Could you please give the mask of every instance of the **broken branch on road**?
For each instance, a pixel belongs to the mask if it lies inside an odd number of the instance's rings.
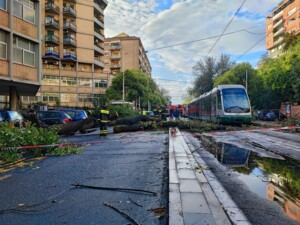
[[[117,208],[111,204],[106,202],[103,203],[103,204],[113,209],[118,212],[124,216],[132,222],[137,225],[139,225],[141,224],[136,221],[129,215],[125,212]]]
[[[71,185],[77,188],[86,188],[90,189],[107,190],[113,191],[128,192],[135,192],[139,193],[150,194],[156,196],[157,196],[157,193],[150,191],[143,190],[139,189],[120,188],[109,187],[93,186],[81,184],[73,184]]]

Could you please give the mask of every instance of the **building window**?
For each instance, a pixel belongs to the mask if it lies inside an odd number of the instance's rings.
[[[94,82],[94,87],[97,88],[107,88],[107,79],[95,79]]]
[[[79,81],[79,87],[92,87],[92,79],[88,78],[80,78]]]
[[[77,83],[77,79],[73,77],[61,77],[61,82],[62,80],[61,85],[64,86],[71,86],[76,87]]]
[[[42,98],[44,102],[56,102],[59,97],[59,93],[43,93],[43,97]]]
[[[88,102],[92,103],[93,102],[93,98],[92,94],[80,94],[78,95],[79,99],[78,98],[79,102]]]
[[[0,0],[0,9],[2,9],[7,10],[7,0]]]
[[[7,37],[5,32],[1,31],[0,32],[0,58],[6,59],[7,57]]]
[[[65,70],[66,70],[66,64],[62,64],[62,68],[60,69]]]
[[[34,4],[32,1],[28,0],[14,0],[13,7],[13,14],[18,17],[24,20],[33,24],[35,24],[35,15]]]
[[[30,66],[35,66],[35,44],[32,42],[20,37],[14,36],[13,39],[13,58],[14,62],[15,62]]]
[[[42,84],[45,85],[59,86],[59,76],[49,75],[44,75],[42,80]]]

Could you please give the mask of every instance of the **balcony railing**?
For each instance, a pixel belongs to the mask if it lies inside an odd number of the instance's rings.
[[[103,68],[104,68],[104,63],[102,61],[101,62],[99,58],[95,57],[94,59],[94,63],[95,65],[100,67]]]
[[[100,47],[95,44],[94,46],[94,50],[102,55],[104,55],[104,51],[102,47]]]
[[[111,66],[109,67],[114,68],[121,68],[121,65],[119,64],[111,64]]]
[[[57,59],[58,61],[60,57],[59,53],[53,50],[46,50],[45,55],[45,57],[50,58]]]
[[[59,37],[58,37],[54,35],[46,35],[45,38],[45,42],[50,42],[54,44],[57,44],[58,46],[59,42]]]
[[[286,30],[284,29],[286,28],[282,27],[280,29],[275,32],[273,36],[274,36],[274,37],[279,35],[280,34]]]
[[[77,61],[77,57],[75,53],[73,52],[66,52],[68,53],[64,53],[63,59],[66,60],[68,60]]]
[[[58,6],[51,2],[47,2],[45,5],[45,11],[50,11],[55,13],[59,13],[60,9]]]
[[[114,50],[121,49],[121,45],[111,45],[110,48],[110,50]]]
[[[76,17],[76,13],[75,9],[71,8],[73,7],[67,6],[69,7],[64,7],[63,10],[64,15],[66,15]]]
[[[116,55],[111,55],[111,59],[120,59],[121,57],[121,55],[119,54],[114,54]]]
[[[95,28],[94,32],[95,38],[96,36],[99,40],[104,41],[104,34],[103,34],[97,30]]]
[[[48,26],[49,26],[59,29],[59,21],[54,19],[55,18],[47,17],[46,17],[45,21],[45,25]]]
[[[100,27],[104,28],[104,23],[101,21],[96,17],[94,17],[94,22],[100,26]]]
[[[64,37],[63,41],[64,45],[71,45],[76,47],[76,39],[75,39],[71,37]]]
[[[94,1],[94,7],[97,11],[98,9],[98,13],[99,12],[103,15],[104,14],[104,10],[96,3]]]
[[[76,32],[77,31],[77,27],[74,23],[70,22],[64,22],[63,27],[64,29],[69,30]]]

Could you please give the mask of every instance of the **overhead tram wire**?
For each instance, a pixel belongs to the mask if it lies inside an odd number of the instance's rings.
[[[265,36],[259,40],[246,51],[235,60],[234,59],[234,63],[241,58],[253,48],[257,45],[266,38],[265,37]]]
[[[234,18],[240,10],[246,1],[247,0],[244,0],[244,1],[241,5],[237,10],[227,25],[220,36],[219,37],[211,48],[210,51],[209,51],[207,56],[209,55],[220,39],[224,34],[226,30],[229,26],[233,20]]]
[[[222,36],[220,35],[216,35],[212,36],[204,38],[191,41],[175,44],[161,47],[160,47],[147,50],[146,51],[146,52],[159,50],[172,47],[188,44],[196,42],[198,42],[211,39]],[[250,28],[238,30],[226,33],[223,34],[223,36],[229,35],[241,32],[249,32],[250,34],[250,32],[247,30],[257,28],[262,26],[264,25],[259,25],[261,26],[250,27]],[[258,34],[256,33],[251,33],[252,34]]]

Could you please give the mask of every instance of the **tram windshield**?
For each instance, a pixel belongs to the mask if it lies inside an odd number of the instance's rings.
[[[235,113],[250,112],[250,107],[247,95],[245,90],[240,88],[232,88],[228,89],[223,89],[222,92],[223,97],[224,111],[230,113]]]

